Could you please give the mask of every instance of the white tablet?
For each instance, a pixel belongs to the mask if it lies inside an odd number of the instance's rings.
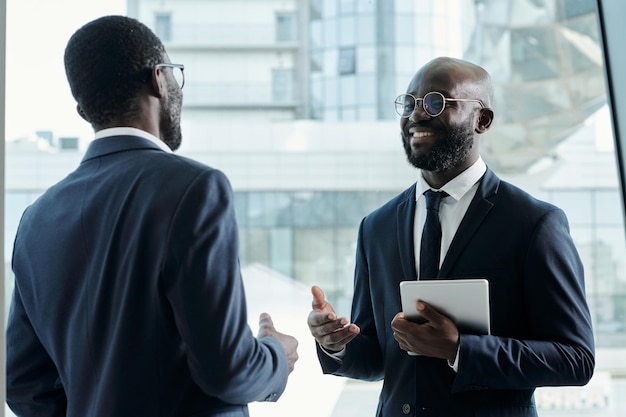
[[[416,322],[423,321],[416,308],[417,301],[421,300],[434,307],[437,311],[451,319],[457,326],[460,333],[483,335],[490,335],[489,290],[489,282],[485,279],[456,279],[452,280],[438,279],[436,280],[412,281],[404,281],[400,283],[400,292],[403,312],[408,319]]]

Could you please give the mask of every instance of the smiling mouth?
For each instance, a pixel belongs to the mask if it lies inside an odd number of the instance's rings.
[[[412,133],[412,137],[415,138],[420,138],[429,136],[433,136],[436,135],[432,132],[420,132],[416,131]]]

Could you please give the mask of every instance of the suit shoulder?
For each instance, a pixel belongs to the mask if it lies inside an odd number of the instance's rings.
[[[196,178],[201,177],[208,178],[212,178],[213,181],[230,183],[227,177],[220,169],[208,165],[188,157],[176,154],[170,154],[162,153],[156,157],[160,160],[154,164],[154,170],[163,171],[162,174],[166,174],[166,172],[175,172],[177,177]]]
[[[217,169],[186,156],[175,154],[160,154],[165,157],[165,163],[167,163],[178,166],[181,169],[186,169],[194,171],[213,171]]]
[[[533,196],[526,191],[512,184],[505,181],[501,181],[497,194],[493,197],[497,207],[507,210],[514,208],[514,212],[524,218],[532,218],[537,219],[551,213],[560,216],[566,216],[561,208],[549,202],[545,201]]]

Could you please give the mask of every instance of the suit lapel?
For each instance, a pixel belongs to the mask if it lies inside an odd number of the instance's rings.
[[[397,220],[396,218],[397,230],[398,246],[402,268],[404,274],[405,280],[416,280],[417,276],[415,259],[414,238],[414,223],[416,203],[415,192],[415,185],[404,192],[406,198],[403,199],[397,207]]]
[[[488,168],[482,179],[478,189],[453,239],[440,269],[439,276],[444,277],[448,276],[455,262],[474,235],[493,206],[494,204],[487,199],[496,194],[501,180]]]

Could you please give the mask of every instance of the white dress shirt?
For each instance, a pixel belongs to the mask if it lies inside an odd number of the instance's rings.
[[[103,129],[95,133],[94,140],[102,139],[107,137],[124,135],[137,136],[141,137],[145,139],[149,140],[154,143],[160,148],[166,152],[172,153],[172,150],[161,140],[155,136],[143,130],[131,127],[115,127],[111,128]]]
[[[475,163],[456,177],[447,183],[440,189],[432,189],[436,191],[444,191],[449,195],[442,199],[439,211],[442,234],[440,258],[440,266],[443,261],[458,228],[478,188],[478,182],[486,171],[486,165],[480,156]],[[416,206],[414,224],[414,240],[416,271],[419,280],[421,238],[426,216],[426,205],[424,193],[431,188],[421,174],[416,184]]]

